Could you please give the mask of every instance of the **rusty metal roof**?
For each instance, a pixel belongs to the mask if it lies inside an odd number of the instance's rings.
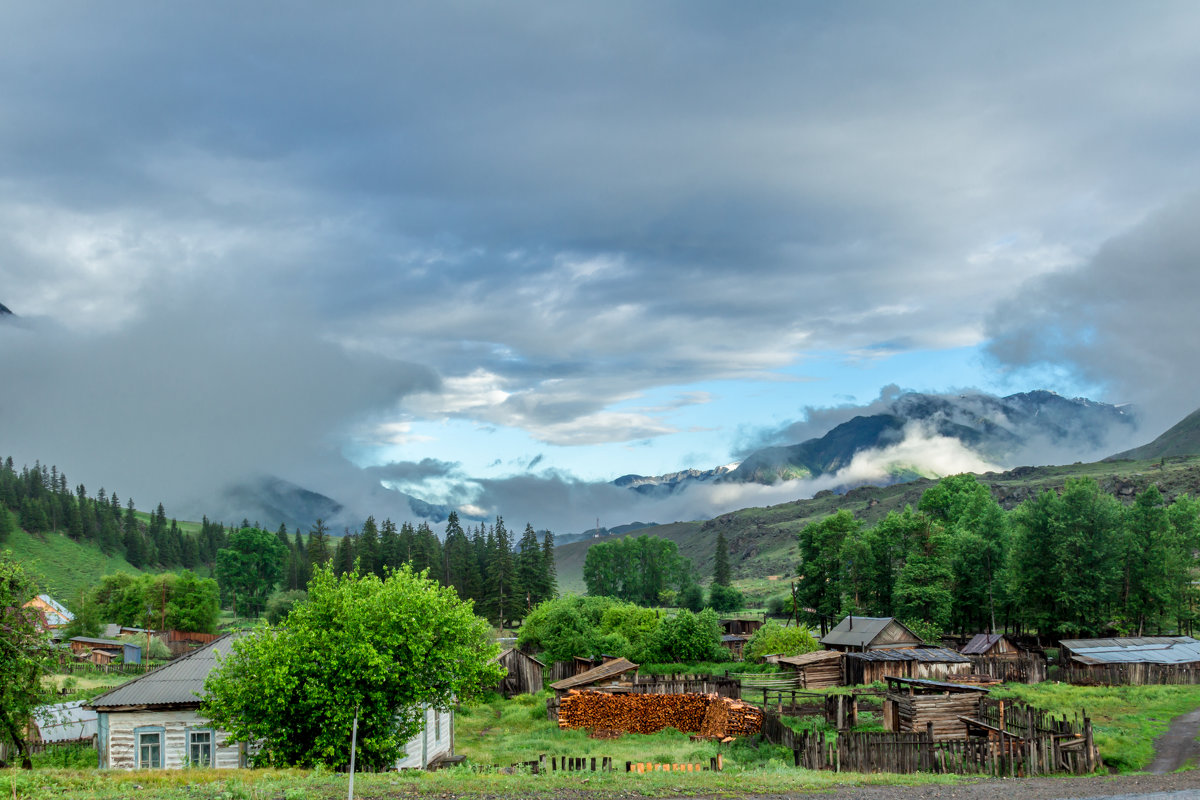
[[[639,666],[625,658],[619,658],[600,665],[575,676],[561,680],[550,685],[554,689],[559,691],[595,683],[624,673],[635,669]]]
[[[230,652],[233,642],[243,634],[225,634],[211,643],[91,700],[87,705],[100,711],[129,707],[198,705],[203,694],[203,685],[207,676],[216,665],[218,657],[224,657]]]
[[[1166,637],[1112,638],[1097,639],[1061,640],[1059,646],[1069,650],[1072,660],[1085,664],[1140,663],[1178,664],[1200,662],[1200,641],[1188,636]]]
[[[926,663],[971,663],[969,658],[949,648],[918,647],[916,648],[881,649],[862,652],[845,653],[845,657],[873,662],[896,661],[916,661]]]

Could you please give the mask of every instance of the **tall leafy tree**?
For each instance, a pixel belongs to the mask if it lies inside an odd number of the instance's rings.
[[[0,737],[14,744],[26,768],[32,767],[25,740],[26,727],[32,710],[44,701],[46,694],[42,679],[51,658],[51,643],[42,629],[36,612],[22,606],[36,594],[33,583],[20,564],[0,554],[0,646]]]
[[[237,611],[244,616],[256,616],[265,608],[266,600],[284,575],[288,550],[275,535],[257,528],[242,528],[229,535],[229,547],[218,550],[216,575],[221,587],[235,598]]]
[[[200,714],[228,733],[231,740],[258,744],[256,763],[285,766],[344,768],[348,764],[351,727],[357,713],[357,763],[367,770],[385,769],[395,762],[403,746],[420,728],[426,705],[446,711],[460,701],[470,701],[501,678],[489,629],[454,592],[404,566],[385,578],[355,573],[336,578],[329,569],[319,569],[310,584],[308,600],[293,606],[285,628],[265,627],[234,643],[233,653],[208,677]]]

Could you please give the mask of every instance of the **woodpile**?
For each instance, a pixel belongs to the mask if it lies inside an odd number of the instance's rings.
[[[613,731],[648,734],[669,728],[720,738],[758,733],[762,723],[762,713],[754,706],[714,694],[611,694],[599,692],[573,690],[563,697],[557,716],[560,728],[579,728],[602,731],[609,736]]]

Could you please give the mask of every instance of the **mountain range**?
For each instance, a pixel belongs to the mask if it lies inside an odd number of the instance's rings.
[[[1039,449],[1070,450],[1080,458],[1103,452],[1106,441],[1127,439],[1136,429],[1137,418],[1130,406],[1117,406],[1079,398],[1065,398],[1053,392],[1041,390],[998,397],[984,394],[940,395],[905,392],[877,413],[856,416],[831,428],[825,435],[796,444],[769,447],[754,451],[734,467],[720,467],[709,471],[690,470],[657,477],[625,475],[612,483],[644,493],[677,492],[697,483],[722,481],[765,484],[835,475],[848,467],[860,453],[882,451],[910,436],[951,438],[987,463],[1010,466]],[[910,456],[891,465],[886,480],[850,481],[844,488],[863,483],[883,484],[933,476],[928,467]]]

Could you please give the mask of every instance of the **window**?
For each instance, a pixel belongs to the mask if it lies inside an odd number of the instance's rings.
[[[139,728],[135,730],[137,768],[162,768],[163,764],[162,757],[162,748],[163,730],[159,728]]]
[[[213,732],[209,730],[190,730],[188,740],[188,762],[190,766],[199,767],[208,767],[213,765]]]

